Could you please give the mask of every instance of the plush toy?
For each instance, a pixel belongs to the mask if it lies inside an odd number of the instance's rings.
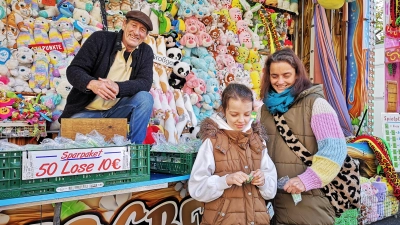
[[[49,81],[49,68],[50,58],[47,52],[42,49],[38,48],[40,49],[35,49],[34,62],[31,69],[33,76],[32,75],[29,81],[29,87],[36,93],[46,93],[50,86]]]
[[[161,94],[163,93],[162,90],[155,88],[151,88],[150,91],[151,96],[152,94],[153,100],[153,106],[152,113],[154,118],[154,116],[156,111],[158,110],[162,110],[164,111],[162,107],[161,100]]]
[[[249,50],[248,61],[248,62],[252,63],[259,62],[260,58],[260,56],[256,48],[253,48]]]
[[[100,30],[99,29],[95,27],[89,26],[88,26],[84,28],[82,34],[81,47],[90,36],[92,34],[96,31]]]
[[[184,104],[187,111],[189,115],[189,121],[190,121],[192,126],[197,126],[198,122],[195,114],[193,110],[193,104],[191,103],[191,99],[189,95],[187,94],[183,94]],[[186,124],[185,125],[186,127]]]
[[[157,73],[153,73],[153,81],[154,79],[154,78],[158,73],[158,78],[157,78],[154,80],[159,81],[159,85],[164,93],[165,93],[168,91],[169,87],[169,79],[165,68],[162,66],[156,63],[154,63],[154,68]],[[156,86],[157,88],[157,85]]]
[[[100,0],[96,0],[93,5],[93,9],[90,11],[90,15],[94,18],[95,21],[101,22],[103,21],[101,11],[101,5]]]
[[[254,4],[256,5],[250,6],[250,4],[245,0],[239,0],[241,4],[246,12],[243,15],[243,20],[247,22],[248,26],[252,27],[253,25],[253,13],[258,11],[263,6],[259,3]]]
[[[38,44],[45,44],[50,43],[49,36],[48,37],[49,25],[49,21],[46,19],[41,17],[37,17],[35,20],[34,25],[34,35],[35,43]]]
[[[57,4],[57,8],[59,12],[59,14],[57,16],[53,17],[53,21],[56,21],[60,19],[61,18],[70,18],[74,15],[73,14],[75,8],[74,5],[67,1],[61,1],[61,2]]]
[[[180,116],[184,114],[186,114],[188,117],[189,115],[184,105],[183,95],[182,91],[178,89],[174,89],[173,92],[176,105],[177,114]]]
[[[255,100],[256,99],[260,99],[260,90],[261,84],[260,75],[258,71],[254,70],[250,72],[250,76],[252,85],[253,86],[252,89],[254,92],[256,96]]]
[[[64,110],[66,103],[66,99],[68,96],[73,87],[72,86],[68,81],[66,77],[64,76],[60,77],[57,77],[53,79],[53,81],[57,94],[60,94],[62,98],[60,102],[56,107],[57,110]]]
[[[200,31],[197,35],[199,43],[199,46],[203,47],[207,47],[206,48],[212,45],[213,44],[213,40],[209,34],[203,31]]]
[[[218,109],[220,105],[220,100],[221,100],[220,96],[218,92],[219,83],[218,83],[217,79],[213,78],[210,78],[204,82],[206,82],[206,93],[202,96],[204,100],[202,107],[208,110]]]
[[[63,45],[63,40],[61,34],[58,30],[56,26],[56,22],[54,21],[49,21],[49,27],[50,25],[49,33],[49,37],[50,43],[62,43]]]
[[[187,33],[180,39],[179,43],[184,46],[188,48],[200,47],[199,46],[199,42],[198,37],[191,33]]]
[[[171,21],[163,11],[159,11],[152,8],[152,14],[154,14],[158,17],[159,27],[159,34],[163,34],[168,33],[171,29]]]
[[[0,4],[0,20],[4,18],[6,18],[7,14],[7,5],[6,1],[1,1]]]
[[[19,65],[29,67],[31,67],[34,60],[34,51],[27,47],[23,46],[13,51],[12,55],[14,60],[17,60],[18,64]],[[10,67],[10,72],[13,73],[13,71]]]
[[[160,23],[158,17],[158,15],[153,11],[157,11],[161,9],[160,8],[159,4],[152,4],[151,8],[150,9],[150,14],[149,16],[152,23],[153,30],[149,32],[151,33],[149,34],[159,35],[159,27]]]
[[[28,18],[32,16],[32,13],[31,4],[26,4],[24,0],[12,0],[10,1],[11,9],[7,7],[7,15],[8,13],[7,19],[9,24],[11,20],[20,30],[20,26],[23,26],[23,19]]]
[[[31,45],[36,43],[35,42],[33,36],[34,23],[34,19],[32,18],[27,18],[23,20],[23,26],[21,26],[19,35],[18,36],[17,41],[17,45],[18,47]]]
[[[289,10],[293,12],[298,15],[298,0],[290,0],[290,5]]]
[[[173,115],[171,111],[167,110],[166,112],[165,110],[165,117],[164,134],[166,139],[169,143],[176,144],[178,143],[178,137],[175,120],[174,121]]]
[[[276,7],[278,6],[278,0],[265,0],[265,5],[270,5]]]
[[[21,93],[22,92],[32,92],[32,90],[29,86],[28,81],[31,77],[32,76],[31,71],[31,69],[25,66],[18,66],[16,74],[11,74],[15,77],[11,77],[10,79],[13,79],[14,87],[13,87],[15,92]]]
[[[243,63],[242,64],[246,62],[247,62],[247,61],[249,54],[249,49],[247,48],[243,45],[242,45],[238,47],[238,51],[239,55],[234,59],[239,63]]]
[[[66,75],[67,62],[65,54],[57,50],[53,50],[49,52],[50,60],[50,66],[49,64],[50,71],[49,69],[50,77],[50,88],[52,89],[56,88],[55,87],[53,80],[54,78],[64,76]]]
[[[155,143],[155,140],[152,134],[155,133],[157,133],[161,131],[160,127],[155,125],[149,125],[146,130],[146,136],[143,142],[143,144],[149,144],[151,145]]]
[[[157,54],[161,55],[162,56],[167,56],[166,51],[165,41],[164,40],[164,36],[159,36],[156,40],[156,44]]]
[[[181,49],[175,47],[167,49],[166,53],[167,57],[168,57],[174,60],[181,60],[182,58],[182,53]]]
[[[73,11],[73,16],[71,17],[75,20],[80,22],[85,25],[90,25],[98,28],[101,29],[103,28],[103,24],[99,21],[98,21],[86,11],[78,8]]]
[[[192,69],[192,66],[189,64],[185,62],[181,62],[177,61],[174,64],[173,68],[173,72],[172,72],[168,81],[169,85],[175,89],[182,89],[186,81],[186,77]]]
[[[75,8],[87,11],[87,12],[91,12],[93,9],[94,8],[93,3],[91,0],[73,0],[73,5],[74,3]]]
[[[51,18],[58,15],[59,13],[56,5],[51,5],[53,6],[48,5],[44,5],[42,2],[42,0],[37,0],[38,6],[39,9],[43,9],[38,11],[38,16],[42,17],[43,18]],[[57,0],[56,3],[57,4],[61,2],[61,0]],[[34,2],[33,0],[32,2]]]
[[[172,31],[168,33],[163,35],[164,37],[164,39],[167,50],[170,48],[179,47],[177,44],[178,33],[174,31]]]
[[[344,5],[345,1],[346,0],[319,0],[316,2],[326,9],[338,9],[342,7]]]
[[[53,84],[57,93],[55,95],[57,99],[57,103],[54,112],[53,110],[53,115],[55,112],[59,112],[63,111],[66,104],[66,99],[72,89],[72,85],[70,84],[65,76],[61,76],[63,77],[57,77],[53,79]],[[60,123],[59,123],[57,118],[53,118],[53,121],[50,126],[50,130],[59,130],[60,128]],[[46,93],[47,97],[48,93]]]
[[[14,20],[10,20],[10,18],[9,17],[6,25],[7,43],[7,47],[11,49],[13,49],[17,48],[17,38],[19,34],[20,31],[18,27],[17,28],[17,24]],[[22,25],[22,22],[21,23]]]
[[[0,20],[0,47],[6,47],[8,46],[7,39],[7,32],[5,23],[6,25],[7,23],[6,18],[4,18]]]
[[[180,4],[179,9],[177,15],[180,17],[184,18],[188,18],[194,15],[194,10],[193,6],[188,3],[185,1],[180,1]]]
[[[67,55],[76,55],[79,50],[80,50],[80,46],[78,42],[75,38],[73,34],[73,29],[74,29],[73,25],[72,20],[71,18],[64,18],[64,17],[59,19],[56,23],[58,30],[61,34],[63,39],[64,47],[65,45]]]

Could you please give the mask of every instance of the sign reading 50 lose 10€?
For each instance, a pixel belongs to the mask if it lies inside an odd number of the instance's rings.
[[[97,148],[75,149],[56,150],[34,151],[24,151],[22,161],[22,180],[45,178],[66,176],[99,173],[128,170],[130,169],[130,151],[129,147],[108,147],[106,148]]]

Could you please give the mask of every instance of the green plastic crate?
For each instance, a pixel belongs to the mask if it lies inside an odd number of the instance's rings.
[[[335,221],[334,225],[357,225],[358,223],[358,218],[359,214],[358,209],[348,209],[350,210],[346,210],[340,217],[335,219]]]
[[[18,151],[0,152],[0,199],[4,199],[56,193],[56,189],[60,187],[103,182],[104,186],[108,186],[150,180],[150,160],[149,155],[150,145],[130,145],[131,157],[130,170],[91,174],[67,176],[63,177],[46,178],[40,179],[22,180],[22,152]],[[59,150],[64,151],[65,149]]]
[[[158,152],[150,151],[150,168],[152,172],[166,173],[170,174],[185,175],[190,174],[193,165],[196,158],[197,153],[176,153],[162,152]]]

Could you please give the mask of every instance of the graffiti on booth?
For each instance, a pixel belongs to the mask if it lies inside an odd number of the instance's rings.
[[[149,224],[156,225],[199,225],[203,214],[203,204],[195,200],[188,195],[186,181],[171,183],[167,188],[131,193],[127,193],[63,202],[61,209],[61,214],[56,216],[60,218],[62,225],[117,225],[134,224],[145,225]],[[53,225],[53,221],[55,209],[53,204],[46,204],[46,205],[0,211],[0,225]]]

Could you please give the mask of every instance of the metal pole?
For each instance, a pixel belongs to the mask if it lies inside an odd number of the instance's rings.
[[[301,38],[301,47],[300,45],[301,49],[300,56],[301,60],[304,56],[304,14],[305,14],[304,10],[305,6],[304,5],[306,0],[302,0],[301,3],[302,1],[302,6],[301,17],[302,15],[301,24],[301,33],[302,31]]]

